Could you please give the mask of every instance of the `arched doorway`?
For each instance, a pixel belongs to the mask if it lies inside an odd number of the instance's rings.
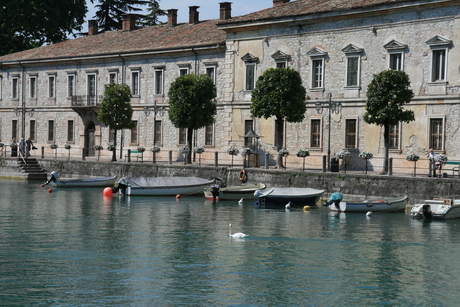
[[[85,129],[85,151],[84,151],[86,156],[95,156],[95,148],[94,150],[95,142],[95,126],[93,122],[92,121],[87,124],[87,125]]]

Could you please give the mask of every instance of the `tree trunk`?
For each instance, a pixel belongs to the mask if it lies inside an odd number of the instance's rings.
[[[388,170],[389,154],[389,135],[390,125],[387,123],[385,123],[383,127],[384,129],[384,154],[383,169],[382,174],[388,174],[389,168]]]
[[[187,128],[187,145],[189,149],[188,153],[187,153],[185,158],[186,160],[186,164],[191,164],[191,158],[192,154],[193,132],[194,130],[190,128]]]
[[[283,147],[283,136],[284,124],[284,120],[280,118],[277,118],[277,124],[278,122],[277,129],[277,158],[278,168],[280,169],[284,167],[283,164],[283,158],[280,154],[279,156],[278,153]]]
[[[117,161],[116,156],[116,145],[117,135],[117,131],[118,130],[114,129],[114,150],[112,152],[112,159],[111,161],[113,162]]]

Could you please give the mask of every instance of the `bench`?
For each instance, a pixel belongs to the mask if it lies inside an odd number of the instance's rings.
[[[460,172],[459,168],[460,166],[460,162],[458,161],[448,161],[447,160],[446,165],[453,165],[453,166],[450,170],[452,171],[452,175],[453,177],[456,172],[459,176],[460,178]]]
[[[143,163],[143,151],[137,151],[128,149],[128,153],[125,156],[125,162],[127,159],[127,162],[131,162],[132,153],[133,154],[135,154],[135,156],[137,159],[138,162],[140,158],[142,163]]]

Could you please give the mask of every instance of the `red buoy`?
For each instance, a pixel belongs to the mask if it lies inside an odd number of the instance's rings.
[[[47,190],[49,191],[47,192],[52,193],[53,190],[51,188]]]
[[[176,196],[176,199],[180,199],[181,197],[180,193],[179,195],[178,193]]]
[[[106,196],[111,196],[113,195],[113,191],[111,187],[106,187],[103,192],[103,195]]]

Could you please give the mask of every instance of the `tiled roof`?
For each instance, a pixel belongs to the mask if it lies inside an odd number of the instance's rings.
[[[354,9],[375,7],[378,6],[408,2],[414,2],[414,0],[296,0],[277,6],[272,7],[249,14],[219,21],[218,25],[223,25],[235,23],[239,23],[252,22],[273,19],[317,14],[321,13],[346,11]]]
[[[193,24],[185,23],[172,27],[165,25],[148,27],[130,31],[114,31],[106,32],[95,35],[82,37],[55,44],[11,54],[0,57],[0,63],[33,60],[42,60],[79,57],[85,57],[142,52],[167,50],[197,47],[204,46],[213,46],[224,43],[226,38],[226,33],[216,27],[217,20],[210,20]]]

